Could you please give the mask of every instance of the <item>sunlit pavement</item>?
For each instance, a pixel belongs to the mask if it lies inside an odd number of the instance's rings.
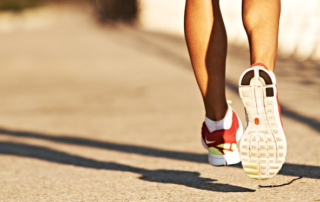
[[[285,164],[279,174],[270,180],[260,181],[249,179],[240,165],[229,167],[212,167],[207,163],[206,154],[200,143],[200,128],[204,118],[204,113],[201,97],[190,65],[185,43],[183,38],[145,31],[122,25],[102,27],[94,23],[90,17],[80,11],[63,8],[51,8],[46,10],[38,10],[27,15],[26,20],[14,20],[14,25],[8,23],[5,28],[0,29],[0,60],[1,70],[0,89],[1,93],[0,120],[0,201],[223,201],[313,201],[320,200],[320,155],[319,84],[320,70],[317,65],[309,61],[301,62],[280,58],[278,62],[276,71],[283,121],[288,143],[288,153]],[[249,64],[248,51],[230,47],[227,63],[227,98],[233,101],[232,106],[244,121],[243,107],[237,93],[237,84],[240,74]],[[300,176],[304,177],[288,185],[271,188],[260,188],[259,185],[282,185]]]

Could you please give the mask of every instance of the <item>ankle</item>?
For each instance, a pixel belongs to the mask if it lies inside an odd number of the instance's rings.
[[[258,60],[253,62],[252,61],[252,65],[261,63],[271,71],[273,72],[274,70],[274,62],[270,61]]]
[[[206,116],[205,119],[205,123],[208,128],[209,132],[213,132],[214,131],[224,129],[229,129],[231,127],[232,121],[232,111],[231,107],[229,107],[224,117],[221,119],[217,121],[215,121],[211,119]]]
[[[226,102],[225,105],[221,106],[222,107],[210,108],[206,108],[206,117],[211,120],[214,121],[218,121],[223,119],[226,115],[228,111],[229,106],[228,108],[228,106]]]

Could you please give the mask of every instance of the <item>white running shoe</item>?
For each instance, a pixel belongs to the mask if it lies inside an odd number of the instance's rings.
[[[281,111],[278,100],[278,96],[276,84],[276,79],[274,73],[267,68],[263,63],[255,63],[241,75],[239,83],[239,93],[245,108],[246,118],[246,128],[243,136],[240,142],[240,146],[242,165],[248,176],[254,179],[268,179],[276,175],[279,171],[284,163],[286,154],[287,145],[282,123],[280,116]]]
[[[239,118],[232,108],[229,106],[230,113],[232,113],[229,120],[224,120],[230,124],[230,128],[226,129],[221,129],[210,132],[205,122],[203,123],[202,130],[202,136],[201,141],[203,146],[209,151],[208,158],[210,164],[214,166],[219,166],[235,164],[239,163],[241,159],[239,151],[237,146],[237,142],[239,142],[243,134],[243,128],[241,122]]]

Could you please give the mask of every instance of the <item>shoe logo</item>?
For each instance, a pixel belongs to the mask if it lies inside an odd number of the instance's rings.
[[[232,152],[237,149],[236,138],[236,134],[238,130],[239,126],[239,122],[235,112],[233,112],[232,123],[230,129],[223,129],[210,132],[204,122],[203,124],[202,131],[202,137],[207,146],[212,154],[219,155],[224,155]]]
[[[216,142],[217,141],[209,141],[206,137],[206,143],[208,144],[212,144]]]

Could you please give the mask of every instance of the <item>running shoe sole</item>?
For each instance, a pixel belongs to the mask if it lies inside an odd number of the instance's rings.
[[[240,149],[242,164],[243,168],[250,178],[257,179],[268,179],[276,175],[280,170],[285,160],[287,144],[280,117],[277,94],[276,81],[274,74],[267,69],[261,66],[255,66],[245,71],[240,78],[239,85],[239,93],[245,108],[247,123],[246,129],[240,143]]]

